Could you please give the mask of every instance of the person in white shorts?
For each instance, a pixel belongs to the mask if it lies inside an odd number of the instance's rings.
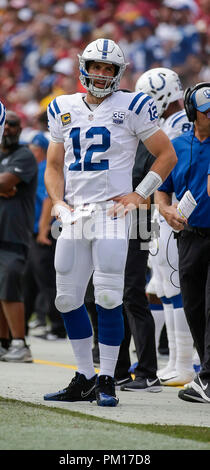
[[[162,384],[174,386],[179,385],[183,385],[191,381],[195,377],[195,372],[193,366],[193,342],[183,307],[179,281],[178,266],[178,255],[177,242],[174,236],[174,232],[162,215],[158,214],[158,219],[160,227],[160,236],[157,242],[156,251],[156,256],[149,255],[149,263],[152,269],[152,283],[155,288],[155,292],[158,298],[162,300],[169,347],[169,359],[167,364],[163,369],[159,369],[157,374]],[[183,103],[183,98],[184,94],[178,74],[169,68],[153,68],[140,76],[136,83],[135,91],[143,91],[153,97],[156,103],[159,117],[159,124],[161,128],[168,136],[171,140],[184,132],[190,131],[191,125],[186,114]],[[173,194],[173,202],[177,201]],[[147,291],[151,288],[149,285]]]

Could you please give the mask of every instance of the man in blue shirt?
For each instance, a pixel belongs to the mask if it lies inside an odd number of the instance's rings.
[[[188,323],[193,337],[194,343],[201,361],[201,370],[189,387],[179,391],[179,398],[187,401],[210,403],[210,199],[207,192],[207,176],[210,158],[210,84],[205,82],[185,91],[185,107],[189,120],[194,122],[193,130],[183,134],[172,141],[178,158],[176,166],[157,192],[156,200],[162,214],[175,231],[179,232],[178,239],[180,284],[184,307]],[[197,205],[188,219],[180,215],[177,210],[177,204],[172,204],[171,195],[174,191],[178,201],[182,198],[188,189],[196,201]]]

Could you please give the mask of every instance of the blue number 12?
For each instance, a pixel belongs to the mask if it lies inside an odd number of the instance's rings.
[[[109,167],[109,161],[106,159],[101,160],[98,162],[91,162],[91,159],[94,152],[105,152],[110,146],[110,131],[105,127],[91,127],[86,133],[86,139],[92,139],[96,135],[102,135],[102,144],[91,144],[88,148],[85,155],[84,162],[84,171],[92,171],[107,170]],[[71,163],[68,170],[75,171],[81,171],[82,167],[81,166],[81,155],[80,132],[80,127],[76,127],[71,130],[69,137],[72,139],[73,148],[73,152],[75,157],[75,162]]]

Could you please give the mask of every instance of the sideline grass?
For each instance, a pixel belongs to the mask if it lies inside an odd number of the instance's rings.
[[[63,450],[67,449],[78,450],[126,450],[130,449],[153,450],[210,450],[210,428],[189,426],[140,424],[118,423],[114,421],[86,415],[81,413],[57,408],[49,408],[43,405],[38,405],[0,397],[0,450]]]

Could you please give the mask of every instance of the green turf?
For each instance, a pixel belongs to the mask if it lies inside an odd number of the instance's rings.
[[[43,405],[37,405],[10,399],[0,398],[0,450],[63,450],[67,449],[76,450],[136,450],[210,450],[210,429],[206,427],[151,425],[120,423],[58,408],[49,408]]]

